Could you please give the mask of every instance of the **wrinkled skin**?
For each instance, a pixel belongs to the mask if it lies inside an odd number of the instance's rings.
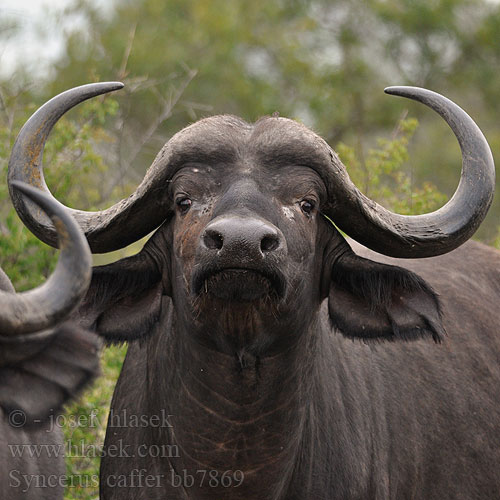
[[[95,270],[92,285],[80,314],[83,322],[111,341],[132,341],[115,391],[101,470],[101,494],[104,499],[220,499],[493,498],[500,494],[499,466],[500,392],[498,313],[500,253],[474,242],[439,258],[409,262],[384,258],[357,246],[356,251],[374,260],[358,257],[330,222],[320,214],[327,190],[313,164],[329,161],[328,149],[322,149],[313,133],[289,120],[268,117],[251,126],[234,117],[216,117],[200,121],[170,140],[168,161],[180,165],[165,191],[174,211],[137,256]]]

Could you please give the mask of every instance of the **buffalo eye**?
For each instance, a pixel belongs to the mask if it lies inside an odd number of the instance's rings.
[[[304,213],[309,216],[313,211],[315,207],[315,202],[312,200],[305,199],[300,202],[300,207],[303,212]]]
[[[185,214],[188,211],[192,204],[192,200],[190,198],[186,197],[181,197],[176,200],[176,204],[181,214]]]

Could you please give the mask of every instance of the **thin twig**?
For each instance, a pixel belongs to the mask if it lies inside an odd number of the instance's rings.
[[[133,45],[135,37],[137,25],[137,21],[132,27],[130,31],[127,43],[122,60],[118,74],[118,79],[121,80],[125,78],[127,74],[127,70],[126,69]]]
[[[391,136],[392,140],[395,140],[401,131],[401,123],[407,118],[408,114],[408,109],[405,109],[401,114],[400,118],[398,119],[397,123],[392,132]]]

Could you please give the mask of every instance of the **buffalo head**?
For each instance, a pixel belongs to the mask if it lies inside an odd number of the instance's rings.
[[[91,249],[99,253],[123,247],[162,225],[139,255],[96,270],[83,314],[103,335],[116,340],[140,337],[149,331],[160,315],[162,296],[172,297],[179,329],[220,350],[233,353],[243,347],[266,354],[291,343],[297,332],[305,331],[325,297],[329,297],[330,320],[346,335],[354,337],[413,338],[429,334],[437,341],[443,333],[437,299],[425,282],[407,270],[368,261],[356,256],[331,222],[364,245],[386,255],[411,258],[438,255],[454,249],[470,237],[484,217],[491,202],[494,183],[494,170],[491,152],[480,130],[463,110],[439,94],[413,87],[392,87],[386,92],[419,100],[439,113],[448,123],[459,140],[463,155],[462,176],[457,192],[446,205],[434,213],[406,217],[389,211],[364,196],[351,182],[339,158],[321,138],[301,124],[281,117],[266,117],[252,124],[232,116],[216,116],[202,120],[177,133],[161,150],[140,186],[131,196],[108,209],[97,213],[71,211],[86,234]],[[34,182],[48,193],[43,179],[42,156],[45,139],[58,118],[74,105],[93,96],[121,88],[121,83],[102,83],[78,87],[53,98],[28,121],[18,137],[9,164],[9,181]],[[29,228],[42,240],[54,245],[55,231],[50,221],[39,215],[21,194],[12,193],[17,212]]]

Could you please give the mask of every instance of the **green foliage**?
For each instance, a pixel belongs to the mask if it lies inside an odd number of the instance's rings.
[[[383,137],[377,140],[378,147],[369,150],[366,158],[359,157],[354,148],[343,143],[339,143],[336,148],[347,168],[350,176],[354,183],[359,186],[364,186],[364,193],[382,205],[398,213],[409,215],[430,212],[438,208],[445,203],[446,197],[431,182],[426,182],[421,186],[416,185],[411,169],[404,168],[409,159],[408,144],[418,125],[417,119],[401,119],[390,140]]]
[[[493,246],[498,249],[500,249],[500,228],[499,226],[497,233],[497,234],[494,240],[493,241]]]

